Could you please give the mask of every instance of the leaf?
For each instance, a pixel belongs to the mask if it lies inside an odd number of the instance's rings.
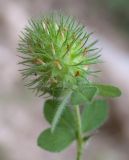
[[[71,96],[71,102],[73,105],[80,104],[86,101],[86,97],[79,91],[77,90],[73,92]]]
[[[85,133],[86,132],[92,131],[98,128],[107,120],[108,116],[109,107],[108,107],[107,103],[103,100],[98,100],[94,101],[91,105],[90,103],[88,106],[86,106],[82,114],[82,129]]]
[[[55,97],[59,97],[60,96],[62,92],[62,88],[54,88],[54,90],[50,90],[49,93],[51,95]]]
[[[114,86],[110,85],[105,85],[101,84],[103,85],[99,84],[94,84],[94,87],[95,85],[98,89],[99,95],[107,97],[117,97],[121,95],[121,93],[120,89]]]
[[[48,100],[45,102],[44,109],[44,115],[47,121],[51,124],[53,119],[53,117],[54,117],[59,105],[58,106],[59,102],[60,101],[54,100],[50,100],[52,99]],[[59,126],[68,127],[70,129],[75,128],[75,124],[73,114],[71,110],[67,105],[66,107],[65,107],[59,122],[58,125]]]
[[[58,107],[59,103],[60,102],[54,99],[50,99],[46,101],[44,105],[44,112],[43,110],[44,114],[44,115],[47,121],[51,124],[53,119]]]
[[[73,92],[71,92],[67,93],[67,94],[64,98],[59,105],[54,117],[53,117],[51,131],[53,132],[55,129],[58,123],[61,116],[68,101],[68,100],[70,97],[72,93]]]
[[[96,95],[97,89],[96,87],[88,86],[86,85],[88,84],[81,86],[80,89],[73,92],[71,98],[71,102],[73,105],[80,104],[81,104],[87,101],[92,101],[93,97]]]
[[[85,95],[88,101],[92,101],[92,100],[96,94],[97,90],[97,88],[95,87],[89,86],[85,85],[87,86],[82,86],[81,90],[82,90],[83,95]]]
[[[52,133],[50,128],[48,129],[47,129],[39,135],[37,142],[40,147],[51,152],[59,152],[63,150],[70,145],[75,138],[75,137],[68,129],[64,128],[55,128],[57,129],[53,132]]]

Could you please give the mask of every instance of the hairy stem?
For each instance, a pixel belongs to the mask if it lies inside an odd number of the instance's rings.
[[[80,110],[78,105],[76,105],[75,108],[75,114],[77,129],[77,155],[76,160],[82,160],[82,156],[83,146],[83,141],[82,132],[81,123],[81,119]]]

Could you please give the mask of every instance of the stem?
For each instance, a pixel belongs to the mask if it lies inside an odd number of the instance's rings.
[[[75,114],[77,129],[77,155],[76,160],[82,160],[82,156],[83,146],[83,139],[82,134],[81,119],[80,110],[78,105],[76,105],[75,108]]]

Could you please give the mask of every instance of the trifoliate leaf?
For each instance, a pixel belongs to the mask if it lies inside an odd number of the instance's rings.
[[[53,132],[55,129],[60,119],[65,107],[66,107],[67,103],[68,103],[68,99],[69,99],[72,93],[73,92],[71,92],[67,93],[64,97],[64,98],[59,105],[54,117],[53,116],[52,125],[51,131]]]
[[[71,102],[73,105],[80,104],[86,101],[87,100],[86,97],[79,91],[77,90],[73,92],[71,98]]]
[[[48,129],[47,129],[39,135],[38,140],[37,142],[40,147],[47,150],[51,152],[59,152],[63,150],[72,143],[72,142],[75,138],[74,134],[71,133],[68,129],[64,128],[55,128],[57,129],[53,132],[52,133],[50,128]]]
[[[95,84],[94,87],[95,85],[98,89],[99,95],[107,97],[117,97],[121,95],[121,93],[120,89],[114,86],[110,85],[105,85],[101,84],[103,85],[99,84]]]
[[[44,115],[46,119],[49,123],[52,123],[53,118],[55,114],[55,113],[57,110],[59,103],[60,102],[54,99],[50,99],[46,101],[44,105],[44,111],[43,109]]]
[[[82,104],[84,102],[88,101],[92,101],[93,97],[96,95],[97,89],[98,88],[90,86],[84,85],[86,86],[82,86],[78,89],[80,90],[75,90],[72,94],[71,99],[71,103],[74,105],[78,104]]]
[[[80,91],[81,89],[82,94],[86,97],[88,101],[92,101],[93,97],[96,95],[97,89],[98,88],[90,86],[84,85],[86,86],[81,86]]]
[[[70,129],[75,129],[75,124],[73,114],[71,109],[67,106],[64,108],[64,110],[58,124],[58,126],[61,126],[66,127]],[[56,111],[57,111],[59,106],[59,102],[58,100],[54,100],[50,99],[51,100],[47,100],[45,103],[44,108],[44,114],[47,121],[51,124],[54,116],[55,116]]]
[[[92,103],[87,105],[84,110],[82,114],[82,129],[85,133],[86,132],[92,131],[98,128],[105,122],[108,117],[108,112],[109,108],[107,104],[104,100],[97,100]]]

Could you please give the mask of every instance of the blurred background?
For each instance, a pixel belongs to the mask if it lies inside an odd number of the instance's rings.
[[[31,91],[26,88],[19,72],[18,71],[19,67],[17,64],[19,60],[17,50],[18,36],[27,23],[27,20],[31,17],[36,17],[49,11],[58,9],[60,8],[68,13],[78,17],[82,23],[86,25],[89,31],[95,31],[94,38],[99,39],[98,47],[103,48],[102,53],[102,58],[105,63],[103,63],[98,66],[103,72],[100,74],[101,82],[117,85],[122,91],[122,97],[108,101],[111,105],[109,120],[105,124],[90,141],[85,150],[84,155],[86,160],[129,160],[129,0],[0,0],[0,160],[67,160],[75,160],[75,144],[72,145],[67,149],[59,154],[53,154],[40,149],[36,144],[36,139],[39,133],[49,125],[43,119],[42,114],[43,99],[35,96]]]

